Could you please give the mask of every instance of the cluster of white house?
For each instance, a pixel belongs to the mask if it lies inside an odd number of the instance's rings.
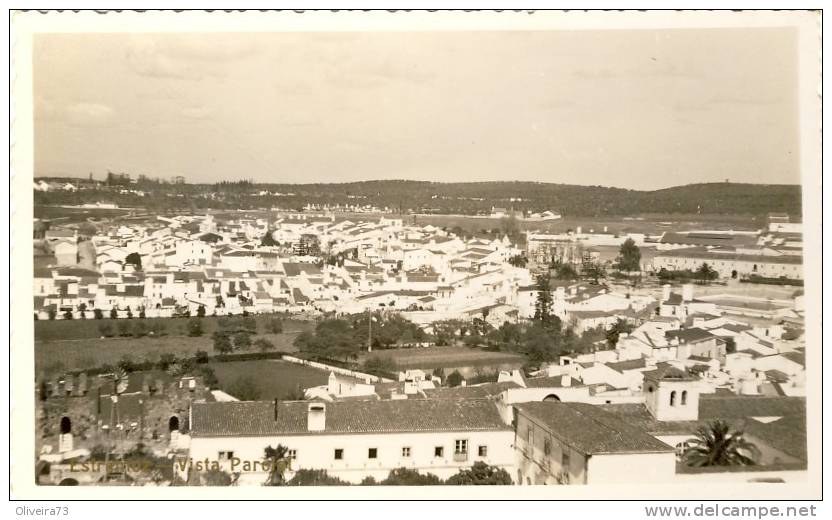
[[[567,374],[526,378],[518,372],[503,373],[499,382],[453,388],[439,387],[411,372],[404,381],[376,384],[376,394],[285,402],[195,402],[190,408],[188,433],[178,437],[180,459],[215,462],[222,470],[238,474],[238,484],[263,484],[268,472],[252,463],[263,460],[266,447],[286,446],[290,463],[286,477],[290,479],[298,469],[322,470],[346,482],[358,483],[371,476],[378,482],[399,467],[447,478],[479,461],[506,470],[515,484],[602,484],[643,482],[666,483],[708,479],[727,468],[711,468],[708,473],[688,469],[681,459],[698,429],[719,418],[745,431],[746,438],[757,446],[757,465],[747,470],[722,475],[737,482],[776,478],[789,481],[805,478],[805,402],[803,397],[742,395],[712,387],[711,382],[692,374],[684,363],[673,361],[641,366],[639,391],[624,392]],[[334,375],[329,386],[338,384]],[[187,450],[180,440],[187,439]]]
[[[392,468],[405,467],[446,478],[478,460],[507,470],[516,484],[574,484],[707,481],[720,472],[720,478],[736,481],[800,480],[805,477],[806,449],[805,410],[805,345],[802,339],[783,339],[785,327],[802,325],[802,315],[786,302],[767,301],[766,316],[742,314],[751,300],[740,302],[727,296],[694,298],[690,285],[680,294],[664,291],[656,314],[642,321],[630,334],[622,334],[614,347],[602,345],[593,353],[565,357],[527,378],[518,370],[500,373],[498,382],[449,388],[440,386],[441,380],[418,369],[399,374],[399,381],[362,381],[332,373],[326,385],[306,389],[307,402],[231,402],[195,404],[192,409],[189,456],[194,459],[219,459],[230,472],[243,461],[260,458],[266,446],[285,445],[290,451],[291,473],[299,468],[322,469],[346,481],[359,482],[367,476],[382,480]],[[757,464],[746,471],[694,470],[681,461],[697,431],[718,418],[745,432],[746,438],[758,448]],[[242,472],[241,482],[261,483],[264,474]]]

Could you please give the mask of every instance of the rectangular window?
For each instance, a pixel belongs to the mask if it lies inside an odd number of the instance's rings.
[[[402,447],[402,457],[405,458],[409,458],[411,455],[411,448],[409,447]]]
[[[344,450],[342,449],[335,449],[334,452],[334,459],[337,460],[343,460]]]
[[[457,454],[467,454],[468,450],[467,449],[467,440],[462,439],[460,440],[456,440],[455,443],[455,449],[454,453]]]
[[[444,447],[440,446],[436,446],[438,447],[435,447],[434,454],[435,457],[443,457],[444,455]]]
[[[371,459],[376,459],[377,457],[378,452],[377,448],[369,448],[368,451],[368,458]]]
[[[288,452],[288,458],[293,460],[297,459],[297,450],[295,449],[289,449]]]
[[[561,461],[561,465],[564,470],[568,471],[570,464],[570,457],[569,450],[565,445],[562,451]]]
[[[223,461],[230,461],[234,456],[234,452],[232,451],[220,451],[218,454],[218,460]]]
[[[487,451],[487,446],[481,444],[478,448],[478,456],[481,457],[487,457],[488,449]]]

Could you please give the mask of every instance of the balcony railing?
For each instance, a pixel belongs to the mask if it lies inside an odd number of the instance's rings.
[[[468,460],[468,454],[469,453],[466,452],[462,453],[454,453],[453,458],[454,462],[464,462]]]

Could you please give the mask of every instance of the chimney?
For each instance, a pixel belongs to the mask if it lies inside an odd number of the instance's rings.
[[[694,289],[692,284],[685,284],[682,288],[682,297],[683,301],[688,302],[693,299],[693,293]]]
[[[308,431],[321,431],[325,430],[326,419],[325,404],[321,403],[312,403],[308,405],[308,418],[307,427]]]
[[[671,286],[668,284],[664,284],[662,287],[662,301],[666,301],[670,298],[671,290]]]
[[[561,386],[564,387],[570,387],[571,385],[572,380],[571,375],[567,374],[566,374],[561,377]]]

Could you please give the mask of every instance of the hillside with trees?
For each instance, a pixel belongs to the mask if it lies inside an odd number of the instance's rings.
[[[799,218],[801,214],[801,189],[799,185],[777,185],[725,183],[693,184],[652,191],[641,191],[609,187],[527,182],[440,183],[433,182],[392,180],[321,184],[273,184],[248,181],[228,181],[212,184],[167,183],[144,178],[129,185],[129,190],[123,184],[79,180],[80,189],[76,191],[35,191],[35,205],[74,205],[97,202],[115,203],[122,207],[135,207],[158,211],[178,210],[283,208],[301,210],[306,204],[372,206],[395,212],[478,215],[488,215],[493,207],[536,212],[547,210],[559,211],[563,216],[584,217],[617,216],[644,214],[764,215],[770,212],[781,212]]]

